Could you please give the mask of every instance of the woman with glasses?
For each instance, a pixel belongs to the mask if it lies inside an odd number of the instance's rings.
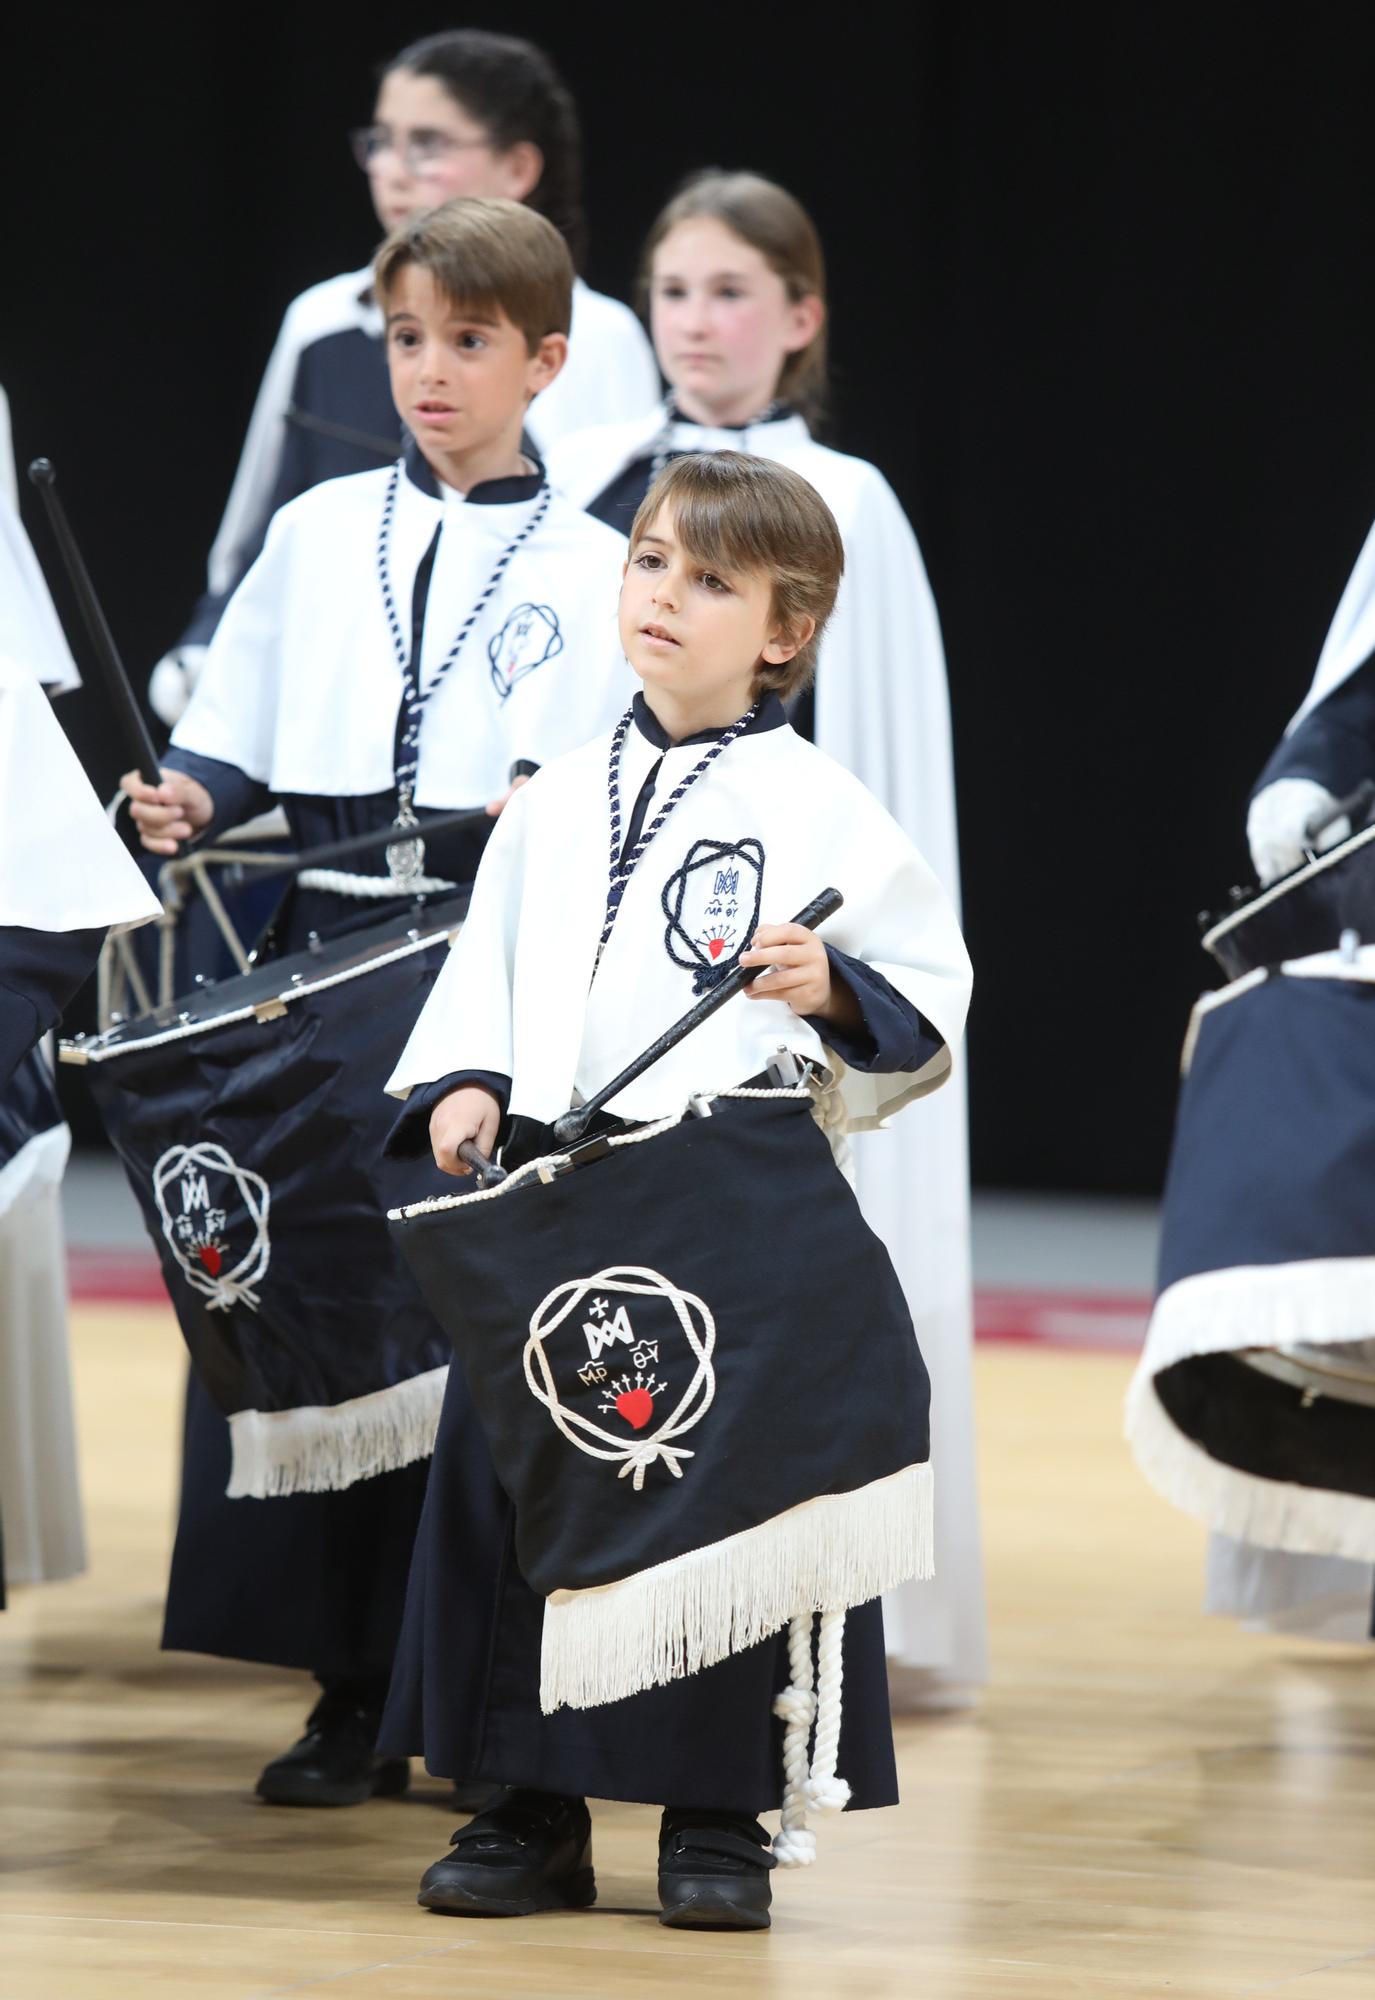
[[[580,131],[575,103],[546,54],[525,40],[468,28],[434,35],[404,48],[383,70],[372,123],[351,135],[355,159],[366,175],[378,222],[388,231],[412,215],[461,195],[498,196],[525,202],[555,223],[579,267],[585,238]],[[401,443],[383,355],[382,322],[365,267],[311,286],[289,306],[259,392],[229,501],[209,558],[208,587],[177,647],[154,669],[152,703],[168,724],[180,718],[224,604],[257,554],[275,509],[324,479],[374,468],[397,457]],[[569,359],[560,377],[530,410],[529,436],[542,452],[567,431],[636,416],[657,398],[659,377],[649,342],[631,309],[575,280]]]

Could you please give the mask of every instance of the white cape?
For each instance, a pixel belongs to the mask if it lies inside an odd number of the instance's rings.
[[[815,742],[862,781],[908,834],[958,908],[959,870],[948,690],[939,618],[918,544],[896,496],[877,467],[817,443],[799,416],[730,432],[680,424],[672,436],[675,450],[738,449],[788,466],[811,482],[830,506],[846,544],[846,577],[820,652],[816,691]],[[963,1065],[958,1061],[951,1084],[921,1117],[855,1143],[855,1178],[866,1217],[887,1245],[906,1292],[933,1382],[933,1460],[940,1484],[934,1580],[906,1585],[884,1601],[895,1698],[901,1706],[956,1701],[987,1678],[987,1645],[974,1439],[967,1115]],[[662,409],[652,409],[633,422],[580,433],[561,442],[548,455],[551,480],[583,507],[651,446],[663,427]]]
[[[84,1570],[86,1560],[70,1383],[60,1185],[71,1141],[65,1124],[35,1135],[0,1171],[0,1528],[4,1533],[6,1582],[13,1586],[65,1579]],[[14,705],[5,702],[6,659],[10,675],[24,674],[58,693],[81,684],[37,562],[20,523],[12,474],[8,406],[0,391],[0,729],[8,706],[14,724]],[[42,695],[34,687],[39,742],[52,729],[62,734]],[[0,764],[0,854],[11,798]]]
[[[212,641],[193,698],[173,734],[174,745],[235,766],[279,795],[372,795],[392,787],[394,730],[403,684],[379,584],[377,546],[389,468],[326,481],[278,510],[261,554],[229,602]],[[630,699],[635,683],[619,644],[616,613],[623,545],[621,538],[555,495],[542,523],[509,561],[439,692],[427,708],[421,736],[416,803],[433,808],[475,808],[505,793],[513,761],[541,763],[607,727]],[[487,504],[424,491],[403,471],[397,491],[390,564],[394,603],[407,631],[415,574],[439,524],[443,524],[425,609],[421,685],[428,688],[509,543],[533,513],[531,500]]]
[[[646,1120],[680,1110],[692,1093],[732,1087],[762,1071],[780,1047],[824,1063],[836,1077],[841,1104],[826,1124],[868,1129],[944,1081],[962,1032],[970,985],[969,961],[951,906],[921,856],[861,784],[785,726],[740,737],[685,793],[631,875],[609,943],[592,978],[607,892],[609,735],[553,762],[507,806],[484,853],[467,919],[387,1086],[397,1096],[462,1067],[511,1077],[510,1111],[548,1123],[607,1082],[694,1003],[693,971],[678,942],[697,927],[696,903],[724,906],[729,963],[759,922],[787,921],[827,886],[841,891],[844,906],[820,928],[823,939],[877,969],[943,1036],[947,1046],[920,1072],[873,1075],[846,1069],[787,1003],[734,999],[609,1103],[612,1114]],[[694,857],[725,842],[759,856],[757,867],[738,853],[729,864],[744,882],[714,900]],[[633,727],[625,741],[621,797],[633,798],[659,752]],[[701,757],[701,745],[668,750],[656,781],[656,798],[666,799]],[[672,935],[665,915],[677,884],[682,926]]]
[[[1286,729],[1289,734],[1375,652],[1375,524],[1369,532],[1340,599],[1323,645],[1310,689]]]

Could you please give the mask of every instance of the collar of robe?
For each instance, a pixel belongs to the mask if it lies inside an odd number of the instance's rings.
[[[413,437],[408,436],[402,454],[405,473],[409,483],[430,497],[461,500],[465,505],[508,505],[533,500],[544,485],[546,477],[543,465],[530,449],[527,439],[521,447],[536,467],[533,472],[480,481],[464,494],[441,484]]]
[[[633,698],[632,709],[633,719],[638,732],[650,743],[662,751],[712,743],[723,733],[720,726],[711,727],[680,739],[671,738],[648,704],[642,691],[638,691]],[[787,716],[778,695],[770,693],[760,702],[758,711],[741,735],[753,735],[787,725]]]

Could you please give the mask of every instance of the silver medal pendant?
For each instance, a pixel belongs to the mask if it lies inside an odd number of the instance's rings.
[[[387,868],[392,882],[399,892],[408,892],[422,879],[424,871],[425,847],[422,839],[413,836],[400,839],[388,845],[385,852]],[[419,822],[411,807],[409,793],[402,793],[395,823],[398,832],[409,835],[411,829],[418,828]]]

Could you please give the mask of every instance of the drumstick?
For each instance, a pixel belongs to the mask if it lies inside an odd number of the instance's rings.
[[[418,837],[423,840],[467,824],[494,823],[485,807],[443,813],[413,828],[399,829],[394,825],[309,848],[292,855],[266,855],[261,858],[240,853],[234,866],[252,871],[255,880],[320,867],[341,858],[390,846],[402,840]]]
[[[157,786],[163,782],[160,763],[144,716],[136,698],[56,488],[56,471],[50,459],[40,457],[29,463],[28,476],[41,495],[94,650],[99,675],[114,708],[124,748],[146,785]]]
[[[1361,782],[1350,794],[1334,803],[1331,808],[1314,816],[1305,826],[1305,838],[1310,843],[1316,842],[1328,828],[1341,818],[1348,817],[1354,830],[1364,825],[1367,812],[1375,798],[1375,779],[1368,779]]]
[[[716,1011],[769,968],[736,966],[729,975],[628,1065],[618,1076],[578,1107],[555,1120],[552,1129],[556,1141],[560,1146],[573,1143],[581,1137],[594,1114],[675,1047]],[[791,920],[812,931],[841,907],[844,899],[838,890],[828,887]]]

